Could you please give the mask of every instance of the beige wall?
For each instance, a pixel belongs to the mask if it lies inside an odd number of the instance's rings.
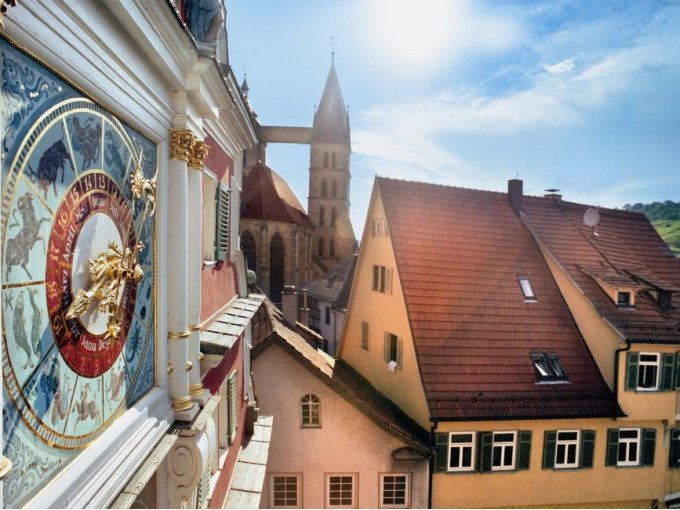
[[[400,407],[426,430],[430,428],[430,415],[421,381],[406,309],[390,237],[372,237],[372,220],[385,217],[378,191],[374,188],[351,293],[339,355],[372,383],[376,388]],[[403,368],[390,373],[384,359],[384,332],[391,332],[403,339]],[[382,265],[393,268],[391,295],[372,290],[373,274],[373,265]],[[369,351],[361,347],[362,321],[369,323]]]
[[[411,472],[411,507],[422,508],[427,507],[428,465],[426,459],[409,465],[409,461],[396,461],[391,457],[394,450],[406,446],[404,442],[386,432],[304,367],[283,348],[272,344],[252,361],[259,407],[262,414],[274,416],[274,423],[267,467],[268,476],[261,502],[262,508],[271,506],[268,482],[271,473],[302,473],[303,503],[305,508],[323,508],[325,504],[325,473],[356,473],[358,477],[358,507],[363,508],[377,508],[379,504],[379,474],[393,472]],[[300,423],[300,398],[309,393],[317,394],[321,403],[321,428],[301,428]]]
[[[544,420],[538,421],[497,421],[466,423],[440,423],[436,432],[455,431],[495,431],[532,430],[532,440],[530,466],[528,470],[487,473],[435,473],[433,477],[433,508],[472,507],[528,507],[533,506],[547,508],[562,506],[587,507],[650,508],[654,500],[663,503],[664,496],[680,489],[680,470],[667,468],[669,452],[663,425],[658,421],[620,421],[602,418],[597,419]],[[593,468],[566,470],[542,469],[542,463],[544,434],[546,430],[577,430],[595,430],[595,451]],[[607,441],[607,429],[624,427],[656,428],[657,432],[654,467],[605,467],[605,460]]]

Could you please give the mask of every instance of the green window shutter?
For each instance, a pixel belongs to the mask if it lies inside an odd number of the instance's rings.
[[[671,436],[669,456],[669,467],[674,468],[680,467],[680,429],[673,429],[671,432]]]
[[[478,459],[480,472],[486,472],[491,471],[492,465],[492,448],[493,434],[490,432],[482,432],[479,436],[479,452]]]
[[[595,431],[589,430],[585,430],[581,433],[580,466],[582,468],[592,468],[594,463]]]
[[[232,444],[236,436],[236,431],[238,423],[238,372],[234,371],[229,377],[228,382],[228,434],[229,444]]]
[[[519,447],[518,456],[517,469],[529,469],[530,465],[531,443],[531,439],[532,431],[519,431]]]
[[[642,464],[644,466],[653,466],[654,464],[655,451],[656,429],[642,429],[642,452],[641,450]]]
[[[660,386],[661,391],[669,391],[673,389],[674,381],[675,355],[671,353],[662,353],[662,361],[661,388]]]
[[[676,353],[676,357],[675,376],[675,382],[674,386],[676,390],[680,389],[680,353]]]
[[[397,339],[397,367],[399,370],[403,369],[403,340],[400,336]]]
[[[551,469],[554,467],[554,463],[556,446],[556,438],[557,434],[556,431],[546,431],[544,435],[543,467],[543,469]]]
[[[380,268],[378,265],[373,265],[373,279],[372,290],[377,291],[379,288]]]
[[[435,472],[447,472],[448,468],[448,443],[449,433],[436,433],[435,436]]]
[[[634,391],[637,389],[638,375],[638,367],[639,353],[635,352],[629,352],[627,358],[626,385],[625,389],[628,391]]]
[[[386,332],[384,335],[384,361],[389,364],[390,358],[390,334]]]
[[[227,186],[220,182],[216,190],[215,223],[215,259],[218,261],[224,261],[228,259],[229,245],[229,190]]]
[[[618,453],[619,433],[618,429],[608,429],[607,443],[606,466],[616,466],[617,464]]]

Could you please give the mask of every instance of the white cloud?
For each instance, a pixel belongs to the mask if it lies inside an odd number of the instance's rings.
[[[574,69],[575,65],[574,59],[569,58],[558,63],[551,65],[545,65],[543,66],[546,71],[551,74],[561,74],[570,71]]]

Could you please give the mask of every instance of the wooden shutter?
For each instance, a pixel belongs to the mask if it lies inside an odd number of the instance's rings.
[[[661,380],[660,391],[669,391],[673,389],[674,385],[674,381],[675,359],[675,355],[671,353],[662,353]]]
[[[379,290],[380,270],[380,266],[376,265],[373,265],[373,279],[372,290],[376,290],[375,291]]]
[[[236,370],[230,374],[228,381],[228,435],[229,443],[232,444],[236,436],[236,432],[238,421],[238,393],[237,389],[238,385],[238,372]]]
[[[403,369],[403,341],[402,337],[398,337],[397,340],[397,361],[396,359],[398,369]]]
[[[225,184],[219,183],[216,192],[216,203],[215,212],[216,216],[215,223],[216,228],[215,235],[215,258],[218,262],[227,260],[229,251],[229,189]]]
[[[607,444],[606,461],[605,466],[617,466],[618,453],[619,433],[618,429],[608,429]]]
[[[366,350],[369,350],[369,323],[364,321],[363,320],[361,327],[361,347]]]
[[[532,431],[519,431],[518,438],[519,436],[518,445],[518,456],[517,469],[529,469],[530,465],[531,443],[531,439]]]
[[[675,381],[674,386],[676,390],[680,389],[680,353],[676,353],[676,357],[675,376]]]
[[[384,361],[387,363],[391,362],[390,361],[390,333],[386,332],[385,331],[384,338]]]
[[[492,466],[493,432],[482,432],[479,436],[479,450],[478,454],[479,470],[481,472],[486,472],[491,471]]]
[[[581,434],[581,439],[580,460],[579,464],[581,468],[592,468],[594,463],[595,431],[589,430],[584,430]]]
[[[448,472],[448,457],[449,437],[449,433],[435,433],[435,472]]]
[[[673,429],[671,432],[671,436],[669,456],[669,467],[674,468],[680,467],[680,429]]]
[[[550,469],[554,468],[554,464],[556,445],[556,438],[557,434],[556,431],[546,431],[544,435],[543,465],[543,469]]]
[[[384,285],[384,292],[387,294],[391,294],[392,290],[392,268],[386,267],[385,266],[384,277],[385,278]]]
[[[641,453],[642,463],[643,466],[654,466],[655,449],[656,429],[642,429],[642,449]]]
[[[634,391],[637,389],[638,375],[638,367],[639,353],[635,352],[628,352],[627,361],[626,380],[626,384],[625,389],[628,391]]]

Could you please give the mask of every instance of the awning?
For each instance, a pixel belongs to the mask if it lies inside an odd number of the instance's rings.
[[[251,508],[255,509],[260,507],[260,501],[265,479],[269,447],[271,439],[273,416],[261,416],[255,423],[255,432],[241,451],[235,469],[226,502],[223,508]]]
[[[203,330],[200,333],[201,352],[208,354],[213,354],[222,355],[230,349],[243,332],[261,305],[265,298],[264,294],[250,294],[246,297],[237,299],[225,312]]]

